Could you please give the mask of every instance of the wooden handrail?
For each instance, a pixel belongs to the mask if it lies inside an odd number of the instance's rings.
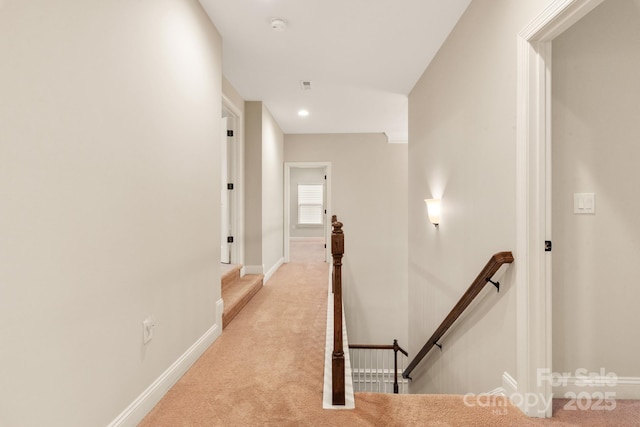
[[[341,273],[342,259],[344,252],[344,235],[342,229],[343,224],[337,221],[337,217],[333,214],[332,219],[332,234],[331,243],[333,262],[333,270],[332,285],[334,297],[333,303],[334,313],[334,337],[332,359],[332,405],[345,405],[345,361],[343,348],[342,319],[342,278]]]
[[[383,350],[395,350],[395,346],[393,345],[382,345],[360,344],[349,344],[349,348],[352,349],[360,349]],[[408,355],[407,351],[402,348],[403,347],[398,346],[398,351],[399,351],[408,357]]]
[[[491,279],[503,264],[509,264],[515,261],[511,252],[500,252],[494,254],[458,302],[418,353],[402,374],[403,377],[411,379],[409,375],[414,369],[434,346],[442,347],[438,342],[441,338],[454,323],[477,296],[487,283],[492,283],[499,289],[499,283],[491,281]]]

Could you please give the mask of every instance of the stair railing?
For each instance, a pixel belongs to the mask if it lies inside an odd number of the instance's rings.
[[[332,363],[332,405],[345,405],[345,362],[343,346],[342,301],[342,276],[341,274],[342,258],[344,254],[344,235],[342,229],[343,224],[337,221],[337,217],[333,214],[332,219],[332,232],[331,245],[333,261],[333,269],[332,286],[334,298],[334,324]]]
[[[389,393],[388,385],[392,383],[393,387],[393,393],[398,395],[400,390],[398,378],[398,373],[402,374],[408,357],[407,351],[400,347],[397,340],[394,340],[393,345],[349,344],[354,391],[374,392]],[[402,380],[403,388],[403,392],[406,392],[407,382]],[[394,355],[389,355],[392,350]],[[401,353],[400,361],[398,353]]]
[[[402,374],[403,378],[411,379],[410,375],[413,370],[422,360],[435,345],[442,350],[442,346],[439,342],[441,338],[454,323],[477,296],[487,283],[491,283],[499,290],[500,283],[492,281],[492,278],[503,264],[509,264],[515,261],[511,252],[502,252],[494,254],[458,302],[429,339]]]

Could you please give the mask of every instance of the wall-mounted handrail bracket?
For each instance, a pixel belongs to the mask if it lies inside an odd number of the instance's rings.
[[[487,278],[486,281],[492,284],[497,288],[497,292],[501,291],[500,290],[500,282],[494,282],[491,278]]]
[[[436,342],[433,344],[436,346],[442,351],[442,345]]]

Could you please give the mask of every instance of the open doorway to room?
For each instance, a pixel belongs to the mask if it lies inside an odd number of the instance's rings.
[[[330,229],[330,163],[285,163],[285,240],[284,244],[285,252],[285,262],[324,262],[329,260],[330,255],[328,245]]]
[[[611,319],[628,310],[597,297],[601,294],[587,292],[583,276],[600,288],[607,281],[606,292],[614,292],[608,284],[617,269],[614,263],[605,268],[598,257],[586,258],[581,255],[598,245],[585,239],[599,233],[610,241],[613,236],[634,230],[628,221],[619,221],[630,215],[616,211],[616,220],[599,227],[589,225],[604,218],[607,210],[619,203],[611,184],[622,185],[634,179],[620,179],[619,174],[633,168],[615,163],[613,171],[601,168],[600,163],[611,162],[611,156],[601,156],[601,150],[608,149],[611,138],[624,139],[631,135],[628,130],[602,131],[620,119],[608,124],[608,114],[628,113],[620,101],[627,96],[617,96],[609,103],[606,97],[619,90],[612,86],[603,86],[600,75],[606,75],[587,59],[598,47],[581,36],[577,37],[588,55],[568,65],[569,75],[555,82],[561,86],[552,93],[552,81],[563,64],[558,64],[558,71],[552,68],[552,42],[601,4],[604,0],[555,0],[518,34],[518,127],[516,201],[517,236],[516,240],[517,278],[518,379],[509,388],[515,390],[517,396],[534,395],[543,397],[533,402],[522,401],[518,406],[529,416],[548,417],[552,416],[552,407],[542,402],[549,402],[554,393],[568,391],[582,393],[580,378],[575,372],[564,377],[563,390],[552,385],[552,381],[541,380],[541,370],[564,369],[569,354],[559,346],[552,360],[552,334],[568,326],[571,334],[579,333],[586,343],[579,346],[570,340],[560,344],[572,346],[568,352],[581,351],[579,363],[593,384],[602,384],[608,372],[600,358],[596,372],[590,372],[596,358],[602,356],[602,346],[594,346],[587,353],[583,346],[601,342],[594,332],[604,335],[618,354],[625,354],[612,338],[613,333],[626,338],[629,334],[611,327]],[[562,283],[552,284],[553,278],[565,281],[562,270],[552,266],[552,252],[556,262],[566,269],[567,244],[566,233],[578,231],[578,237],[568,244],[568,249],[580,254],[580,278],[571,278],[579,288],[579,294],[568,292]],[[577,321],[578,329],[558,315],[563,297],[573,308],[584,305],[585,294],[592,298],[587,311],[571,321]],[[624,377],[624,387],[616,389],[629,397],[639,396],[640,377]],[[583,111],[588,104],[581,98],[593,95],[602,90],[604,96],[596,96],[596,105],[617,105],[616,109],[593,110],[590,117]],[[596,83],[584,84],[585,78],[574,81],[576,66],[597,76]],[[560,90],[576,83],[581,85],[572,100],[564,99]],[[638,16],[634,9],[638,3],[615,2],[621,7],[630,7],[625,19]],[[592,22],[586,29],[609,33],[609,28]],[[602,245],[606,250],[615,247],[615,256],[624,253],[617,242]],[[594,308],[602,313],[617,313],[603,320],[592,315]],[[576,166],[560,163],[562,156],[579,161]],[[552,185],[552,156],[556,164],[556,183]],[[595,266],[604,279],[588,271],[586,266]],[[628,159],[634,157],[627,150],[634,147],[627,142],[623,150]],[[595,216],[595,192],[600,193],[598,205],[598,220]],[[558,239],[552,243],[552,216],[556,222],[555,235]],[[606,46],[600,49],[609,59],[613,50]],[[588,149],[587,138],[594,138],[596,149]],[[574,149],[561,139],[576,138]],[[628,57],[603,64],[610,69],[610,63],[629,62]],[[552,100],[555,105],[555,129],[552,129]],[[574,176],[567,177],[572,171],[559,171],[559,167],[573,167]],[[579,162],[587,155],[594,157],[586,159],[597,167]],[[563,188],[559,183],[562,179],[572,181]],[[620,223],[626,225],[622,233],[615,227]],[[621,93],[633,93],[633,89],[625,87]],[[599,47],[605,41],[595,34]],[[556,298],[554,312],[552,316],[552,298]],[[570,47],[566,52],[580,56]],[[555,192],[556,207],[551,206]],[[633,300],[626,292],[622,298]],[[552,145],[552,131],[557,141]],[[624,41],[616,49],[628,43]],[[616,173],[616,177],[605,176]]]
[[[637,192],[637,183],[640,177],[637,167],[640,150],[636,142],[640,138],[639,105],[640,83],[637,78],[640,67],[640,2],[633,0],[606,0],[553,41],[551,106],[552,158],[551,221],[553,226],[552,277],[552,372],[571,373],[564,384],[553,389],[555,395],[578,394],[584,391],[578,372],[583,369],[590,378],[615,375],[618,383],[588,390],[592,397],[596,391],[620,399],[640,399],[640,341],[627,339],[638,329],[633,321],[640,292],[633,284],[640,273],[640,265],[636,262],[640,255],[640,226],[635,219],[640,205],[640,200],[628,196]]]

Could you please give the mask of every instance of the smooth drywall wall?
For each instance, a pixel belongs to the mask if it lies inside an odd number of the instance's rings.
[[[273,272],[284,260],[284,165],[283,156],[284,134],[266,106],[262,103],[262,243],[264,272],[268,274]]]
[[[640,78],[640,3],[632,0],[610,0],[603,3],[553,42],[553,105],[553,149],[553,278],[553,371],[574,373],[580,368],[599,373],[601,369],[619,376],[640,377],[640,342],[637,338],[637,303],[640,299],[640,289],[637,285],[640,274],[640,224],[637,219],[640,208],[638,160],[640,156]],[[574,193],[595,193],[595,214],[574,215]]]
[[[230,82],[223,76],[222,81],[222,90],[223,96],[225,96],[228,101],[233,105],[233,107],[238,109],[241,114],[245,113],[244,112],[244,107],[245,101],[240,95]]]
[[[292,167],[290,171],[290,204],[289,208],[290,214],[290,237],[313,237],[324,238],[325,234],[325,225],[302,225],[298,224],[298,184],[309,184],[324,185],[325,181],[325,168],[316,168]]]
[[[262,195],[262,103],[258,101],[247,101],[244,108],[245,116],[244,184],[245,184],[244,200],[245,210],[245,265],[259,268],[262,274],[262,206],[263,202]]]
[[[284,216],[283,199],[284,191],[283,132],[266,107],[261,101],[246,101],[245,106],[245,171],[244,175],[245,189],[245,263],[254,272],[269,274],[284,260]]]
[[[407,144],[388,144],[383,134],[326,134],[321,135],[285,135],[285,162],[330,162],[332,178],[331,198],[332,211],[344,225],[345,241],[345,254],[342,267],[346,323],[350,342],[368,344],[390,344],[397,338],[402,346],[407,346],[407,265],[406,180]]]
[[[110,423],[206,332],[214,326],[216,301],[220,298],[219,229],[221,78],[221,38],[196,0],[82,1],[0,1],[0,143],[0,426],[103,426]],[[142,323],[147,315],[154,315],[156,325],[152,341],[143,346]]]
[[[476,0],[471,3],[450,35],[409,96],[409,193],[408,197],[409,247],[409,348],[412,356],[423,346],[494,253],[515,250],[515,177],[517,33],[544,8],[548,1]],[[516,316],[513,265],[502,274],[499,294],[491,285],[484,290],[475,304],[441,341],[442,351],[435,347],[412,374],[411,392],[445,393],[487,392],[501,386],[503,371],[516,375]],[[442,218],[438,229],[428,221],[425,198],[442,198]]]

